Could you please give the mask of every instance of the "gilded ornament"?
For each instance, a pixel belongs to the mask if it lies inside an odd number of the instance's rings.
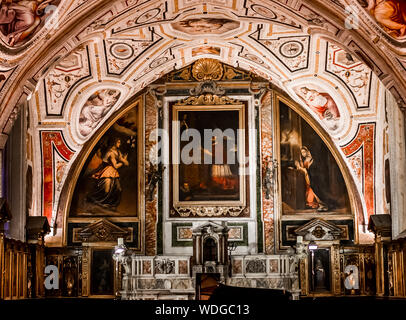
[[[220,96],[212,94],[206,94],[204,95],[196,96],[192,96],[177,103],[176,105],[182,106],[187,105],[234,105],[241,104],[241,102],[226,96]]]
[[[186,69],[182,71],[179,75],[179,77],[185,80],[190,80],[190,76],[189,69]]]
[[[236,74],[233,69],[229,68],[228,68],[225,74],[225,78],[228,80],[231,80],[237,76],[237,72]]]
[[[230,216],[235,217],[244,215],[249,212],[249,208],[244,206],[228,207],[209,207],[191,206],[189,207],[174,207],[172,211],[172,215],[177,213],[182,217],[213,217]]]
[[[204,59],[200,59],[194,63],[192,70],[192,74],[195,79],[199,81],[215,80],[216,81],[221,79],[223,74],[223,69],[221,63],[217,60],[209,58],[202,58]]]

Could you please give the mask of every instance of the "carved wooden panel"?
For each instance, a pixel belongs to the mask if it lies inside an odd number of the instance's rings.
[[[88,269],[89,271],[89,248],[85,246],[84,248],[83,246],[82,257],[82,296],[86,297],[87,296],[89,295],[89,274]]]

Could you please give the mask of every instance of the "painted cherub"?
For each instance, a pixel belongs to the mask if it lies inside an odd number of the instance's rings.
[[[367,9],[384,28],[389,34],[397,38],[402,38],[406,36],[406,1],[402,0],[367,0],[368,4]]]
[[[113,90],[102,90],[92,95],[85,104],[81,112],[79,120],[80,128],[80,132],[83,136],[87,136],[99,123],[109,111],[113,105],[117,102],[120,92]]]
[[[0,15],[0,36],[2,40],[10,46],[14,46],[30,36],[36,29],[41,22],[41,17],[43,17],[45,9],[53,0],[46,0],[48,1],[40,0],[35,1],[29,0],[23,0],[16,2],[9,0],[5,1],[1,0]]]
[[[320,119],[336,119],[340,118],[340,113],[337,106],[335,102],[329,94],[323,92],[321,93],[313,89],[306,87],[301,87],[299,91],[308,106],[318,115]]]

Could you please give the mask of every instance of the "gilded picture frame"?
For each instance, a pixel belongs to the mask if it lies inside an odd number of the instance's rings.
[[[192,105],[176,104],[172,106],[172,169],[173,185],[172,192],[173,208],[182,216],[239,216],[246,207],[246,168],[244,164],[245,159],[246,141],[245,104],[237,102],[231,105]],[[228,146],[226,128],[235,134],[236,147],[235,152],[236,162],[229,165],[225,156],[223,172],[228,172],[230,179],[223,179],[223,184],[214,184],[214,164],[221,163],[213,159],[211,164],[204,163],[205,156],[208,152],[204,141],[206,137],[201,136],[202,153],[201,164],[192,164],[199,174],[195,174],[201,181],[198,187],[189,186],[191,190],[185,198],[184,191],[189,183],[186,177],[185,170],[189,170],[191,166],[184,163],[181,154],[184,146],[193,140],[186,140],[181,137],[185,126],[189,129],[194,129],[201,133],[206,130],[220,129],[225,142],[221,146],[229,156]],[[208,123],[209,118],[223,120],[216,123]],[[213,142],[212,151],[214,155],[217,142]],[[190,128],[186,122],[191,122]]]

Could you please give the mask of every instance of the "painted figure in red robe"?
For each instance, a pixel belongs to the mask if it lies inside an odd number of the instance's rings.
[[[390,35],[396,38],[402,38],[406,36],[406,0],[368,0],[368,10]]]
[[[296,169],[302,171],[305,177],[306,191],[305,200],[306,198],[306,208],[312,209],[316,209],[319,211],[327,211],[328,209],[326,205],[318,196],[314,191],[311,182],[311,167],[313,163],[313,159],[311,154],[309,150],[306,146],[302,146],[300,153],[301,153],[300,160],[295,162]]]
[[[340,113],[337,106],[335,102],[332,98],[328,93],[321,93],[313,89],[310,89],[306,87],[301,87],[300,90],[303,98],[308,106],[318,115],[320,119],[336,119],[340,118]]]

